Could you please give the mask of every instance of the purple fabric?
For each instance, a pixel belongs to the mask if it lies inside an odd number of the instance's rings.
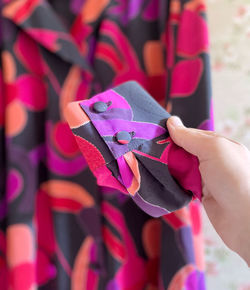
[[[124,154],[130,151],[130,147],[129,149],[128,144],[121,145],[121,144],[116,143],[112,141],[106,141],[107,146],[108,144],[109,149],[112,153],[115,158],[116,159],[123,155]]]
[[[195,263],[195,257],[192,245],[193,240],[192,239],[192,235],[190,235],[192,230],[188,227],[183,227],[179,229],[177,233],[177,240],[180,245],[181,249],[183,249],[183,255],[188,263],[193,264]]]
[[[166,129],[158,125],[150,123],[138,122],[132,122],[134,121],[129,122],[125,120],[108,120],[108,122],[104,124],[101,120],[92,120],[92,122],[95,126],[98,131],[101,135],[102,136],[114,136],[117,132],[122,131],[135,132],[134,139],[137,138],[142,138],[148,140],[150,140],[162,135],[166,133]]]
[[[36,181],[37,183],[36,175],[37,173],[35,168],[26,152],[21,148],[17,146],[12,146],[12,152],[11,156],[9,156],[11,163],[18,168],[21,173],[23,178],[27,178],[29,181],[29,186],[24,187],[24,189],[22,195],[22,199],[18,206],[18,209],[24,214],[28,212],[33,207],[34,199],[34,192],[36,192]],[[9,188],[6,188],[6,191],[9,192]]]
[[[131,110],[130,106],[124,97],[121,96],[112,90],[108,90],[104,92],[96,95],[92,98],[84,101],[79,104],[81,105],[91,107],[95,102],[100,101],[107,102],[111,102],[111,104],[109,107],[109,109],[118,108]]]
[[[185,290],[191,290],[196,289],[203,290],[207,289],[205,287],[205,283],[204,274],[196,270],[192,272],[191,272],[187,279],[185,283]]]
[[[112,14],[120,15],[121,19],[124,24],[127,24],[128,22],[129,21],[137,16],[140,11],[145,0],[139,0],[133,1],[135,0],[130,1],[124,0],[117,0],[118,4],[114,7],[111,7],[108,11]]]
[[[140,193],[136,193],[132,198],[137,205],[141,208],[143,208],[143,212],[144,211],[148,214],[154,217],[159,217],[161,216],[169,213],[170,212],[165,209],[161,208],[151,204],[144,200],[142,198],[139,194]]]
[[[132,173],[130,168],[125,160],[123,156],[119,156],[121,157],[117,158],[118,168],[119,166],[119,171],[121,175],[123,185],[127,188],[130,187],[133,179],[133,173]]]
[[[82,108],[92,120],[109,120],[116,119],[131,120],[132,118],[132,111],[127,109],[113,108],[112,109],[108,108],[106,112],[100,113],[102,114],[93,112],[92,111],[89,107],[82,105],[81,106]]]
[[[72,0],[70,3],[70,8],[72,12],[76,14],[76,12],[77,14],[86,0]]]

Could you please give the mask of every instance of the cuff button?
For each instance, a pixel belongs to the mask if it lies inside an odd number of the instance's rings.
[[[94,111],[98,113],[102,113],[106,111],[108,107],[108,106],[105,102],[99,101],[95,103],[94,102],[93,107]]]
[[[126,131],[121,131],[116,134],[116,139],[118,143],[123,144],[128,144],[131,140],[132,138],[130,133]]]

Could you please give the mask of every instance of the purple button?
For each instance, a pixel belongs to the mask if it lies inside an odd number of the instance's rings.
[[[93,107],[94,111],[98,113],[102,113],[106,111],[108,107],[108,104],[104,102],[100,101],[99,101],[95,103],[94,102]]]
[[[126,131],[121,131],[116,134],[116,139],[118,143],[123,144],[128,144],[131,140],[132,138],[130,133]]]

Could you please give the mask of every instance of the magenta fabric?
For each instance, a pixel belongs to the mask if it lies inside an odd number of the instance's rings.
[[[121,289],[126,290],[158,289],[189,289],[200,290],[205,288],[205,269],[202,230],[198,200],[189,201],[194,197],[185,188],[189,188],[194,193],[199,188],[192,183],[196,180],[195,165],[192,173],[187,170],[190,162],[197,163],[172,145],[159,136],[158,144],[150,139],[155,131],[160,134],[166,130],[163,124],[152,125],[146,140],[141,132],[138,138],[126,145],[128,150],[121,150],[114,156],[111,150],[102,150],[113,146],[113,152],[118,152],[111,136],[101,137],[92,122],[86,120],[83,130],[88,129],[90,138],[88,142],[80,137],[74,137],[66,121],[66,107],[68,103],[86,100],[128,81],[135,80],[160,104],[163,118],[166,111],[181,118],[188,127],[211,128],[211,94],[208,33],[205,3],[198,1],[184,0],[4,0],[0,2],[0,217],[0,288],[16,290],[83,290]],[[143,120],[132,115],[124,102],[115,96],[107,118],[122,119],[120,125],[126,121],[137,130]],[[133,110],[140,107],[137,96],[131,95],[129,103]],[[157,195],[145,195],[153,186]],[[159,112],[148,121],[154,124],[159,116]],[[175,169],[175,160],[181,160],[184,164]],[[187,179],[177,182],[183,176],[178,170],[182,170]],[[138,170],[133,164],[135,158],[138,164]],[[183,202],[187,205],[175,211]],[[98,148],[91,146],[92,142],[96,142]],[[96,122],[100,124],[102,118],[96,118]],[[140,183],[140,195],[136,190]],[[170,151],[163,154],[165,147]]]

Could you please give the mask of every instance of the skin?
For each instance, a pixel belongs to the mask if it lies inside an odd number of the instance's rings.
[[[247,263],[250,267],[250,151],[243,145],[232,140],[230,140],[211,131],[206,131],[185,127],[178,117],[174,116],[167,120],[167,125],[171,138],[176,144],[199,158],[199,168],[202,180],[202,190],[203,194],[202,201],[203,205],[210,220],[215,229],[226,245],[232,250],[239,254]]]

